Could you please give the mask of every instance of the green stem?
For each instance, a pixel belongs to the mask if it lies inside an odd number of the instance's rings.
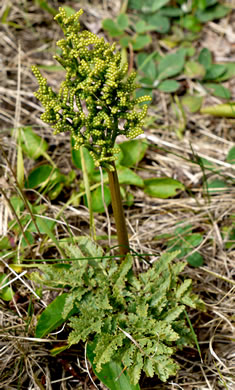
[[[126,255],[129,251],[129,243],[124,212],[121,198],[120,187],[117,173],[116,168],[113,162],[113,171],[108,170],[109,184],[111,194],[112,206],[115,221],[117,233],[119,248],[121,255]]]

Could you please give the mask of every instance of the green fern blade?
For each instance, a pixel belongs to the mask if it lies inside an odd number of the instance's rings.
[[[121,346],[123,342],[124,336],[122,333],[120,333],[116,335],[117,336],[104,334],[99,338],[95,350],[95,357],[94,362],[96,366],[96,371],[100,372],[102,368],[102,365],[110,361],[116,349]]]

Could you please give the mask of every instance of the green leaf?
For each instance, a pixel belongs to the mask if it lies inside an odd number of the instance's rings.
[[[227,81],[228,80],[235,77],[235,63],[230,62],[232,63],[222,63],[221,65],[225,66],[226,70],[224,74],[216,79],[217,82]]]
[[[166,315],[164,317],[164,321],[168,322],[169,323],[173,322],[173,321],[179,317],[179,315],[183,312],[185,307],[182,304],[181,306],[177,306],[169,310],[168,311]]]
[[[51,186],[57,185],[55,184],[65,181],[64,175],[62,175],[58,169],[54,168],[50,165],[44,164],[32,170],[29,175],[27,181],[26,179],[25,186],[27,188],[31,188],[44,187],[48,184]]]
[[[227,157],[226,156],[226,161],[231,164],[235,164],[235,146],[233,146],[229,151]]]
[[[232,104],[227,103],[229,104],[221,104],[210,106],[205,107],[200,110],[201,113],[204,114],[208,114],[221,117],[230,117],[235,118],[235,104],[230,103]]]
[[[123,366],[118,362],[110,359],[110,362],[103,365],[101,371],[97,372],[96,367],[94,360],[95,356],[94,351],[96,344],[96,342],[87,344],[87,356],[92,366],[94,372],[101,382],[111,390],[140,390],[139,384],[133,385],[130,381],[127,371],[123,371]]]
[[[197,9],[204,10],[209,7],[218,3],[218,0],[200,0],[196,1],[198,2],[194,1],[194,6],[197,5]]]
[[[133,51],[134,50],[139,50],[143,48],[148,45],[151,41],[151,36],[147,35],[138,35],[132,42]]]
[[[207,187],[210,194],[214,194],[223,192],[229,189],[228,184],[225,182],[219,179],[216,179],[210,182],[209,182]]]
[[[155,60],[150,60],[148,63],[147,68],[149,69],[146,69],[145,74],[153,80],[157,77],[157,67],[154,61]]]
[[[213,95],[221,98],[228,99],[231,97],[231,93],[229,89],[220,84],[212,83],[207,83],[203,84],[207,90],[209,90]]]
[[[62,257],[64,254],[56,237],[53,232],[53,229],[55,222],[42,217],[36,217],[36,222],[40,232],[47,234],[48,236],[55,245],[60,253]],[[33,227],[34,225],[32,221]]]
[[[196,33],[200,31],[201,29],[201,25],[198,19],[198,18],[191,14],[187,14],[189,15],[186,15],[181,19],[180,24],[182,27],[194,33]]]
[[[180,251],[176,250],[178,251],[171,251],[169,254],[169,251],[162,254],[159,260],[155,263],[154,264],[154,273],[158,276],[166,269],[167,265],[171,263],[180,253]]]
[[[138,164],[143,158],[145,154],[148,147],[148,143],[146,141],[138,140],[130,140],[132,141],[127,141],[120,144],[119,145],[120,148],[123,154],[123,158],[120,162],[121,165],[127,167],[131,167]]]
[[[151,77],[152,77],[152,75],[148,73],[148,66],[151,61],[155,64],[154,60],[155,60],[156,56],[159,59],[163,58],[156,52],[154,52],[148,55],[146,52],[142,52],[138,54],[137,53],[136,59],[137,57],[137,64],[139,72],[140,70],[144,72],[147,75]],[[155,67],[156,69],[156,66]]]
[[[64,187],[64,183],[62,182],[58,182],[60,183],[56,183],[53,187],[48,193],[48,197],[52,200],[56,199],[59,195]]]
[[[99,340],[96,346],[95,351],[95,355],[94,362],[96,366],[96,370],[99,372],[102,368],[102,365],[110,361],[116,349],[123,344],[123,339],[126,337],[121,333],[120,332],[115,335],[112,335],[103,333],[102,338],[99,338]]]
[[[71,143],[72,147],[71,151],[73,164],[79,169],[82,170],[82,166],[80,148],[79,150],[75,150],[74,147],[75,142],[72,136],[71,139]],[[86,167],[88,174],[92,174],[95,168],[93,159],[90,154],[88,150],[84,147],[83,148],[83,152],[86,165]]]
[[[10,199],[11,204],[17,215],[19,215],[22,210],[23,212],[24,208],[24,200],[23,202],[22,198],[16,196],[12,196]]]
[[[198,59],[198,62],[207,70],[211,67],[212,63],[212,55],[210,51],[206,48],[203,48],[200,52]]]
[[[184,238],[185,243],[189,248],[193,248],[199,246],[203,240],[203,236],[199,233],[193,233],[185,237]],[[182,245],[183,247],[183,242]]]
[[[26,179],[25,187],[28,188],[36,188],[40,186],[46,185],[46,184],[51,176],[52,178],[53,167],[50,165],[44,164],[46,165],[42,165],[32,170],[29,175],[27,181]]]
[[[132,256],[129,254],[127,254],[125,258],[121,263],[119,268],[112,276],[112,280],[114,284],[113,287],[116,287],[120,289],[125,285],[126,277],[129,272],[132,268],[133,264]]]
[[[56,9],[49,6],[47,1],[45,0],[36,0],[36,2],[39,6],[40,8],[44,10],[50,14],[54,16],[57,14],[57,10]]]
[[[128,3],[128,7],[130,7],[132,9],[141,10],[143,4],[143,0],[129,0]]]
[[[226,71],[226,67],[222,65],[218,64],[212,64],[209,69],[208,68],[204,77],[204,80],[214,80],[223,75]]]
[[[186,57],[193,57],[195,55],[196,51],[195,47],[191,46],[187,46],[187,45],[185,42],[185,47],[184,47],[186,51]],[[189,38],[187,38],[190,42],[190,40],[194,40],[194,38],[192,38],[196,35],[194,34],[187,34],[187,37]]]
[[[176,292],[176,298],[178,299],[182,297],[192,284],[192,280],[190,279],[186,279],[179,287],[177,291]]]
[[[174,179],[169,178],[165,177],[167,178],[162,178],[148,179],[144,180],[144,186],[145,186],[144,190],[148,195],[159,198],[163,198],[163,199],[171,197],[176,196],[178,192],[178,190],[184,190],[184,185],[180,182]]]
[[[180,49],[175,53],[166,55],[163,59],[160,60],[158,67],[159,74],[158,76],[158,80],[163,80],[169,77],[172,77],[177,75],[183,70],[185,59],[185,51],[184,49]]]
[[[165,7],[161,9],[160,14],[164,16],[170,17],[174,18],[172,17],[179,17],[183,15],[184,14],[183,10],[179,8],[169,7]]]
[[[45,154],[46,150],[48,149],[48,145],[46,141],[42,138],[33,132],[32,127],[23,127],[21,130],[21,134],[22,148],[26,155],[31,158],[36,160],[36,159]]]
[[[44,234],[48,234],[48,232],[52,232],[55,225],[55,221],[42,217],[37,216],[36,219],[36,223],[40,232],[40,233]],[[32,232],[37,232],[37,230],[33,222],[33,220],[29,226],[28,230]]]
[[[7,24],[8,22],[8,17],[10,13],[11,9],[11,7],[12,6],[8,5],[3,8],[5,8],[2,13],[1,18],[0,20],[2,24]]]
[[[144,365],[143,369],[148,377],[152,377],[154,376],[154,372],[153,361],[151,359],[147,359],[144,364]]]
[[[174,80],[165,80],[161,82],[160,83],[157,87],[160,91],[167,93],[171,93],[174,92],[179,89],[180,85],[180,83]]]
[[[230,10],[231,9],[220,4],[218,4],[205,10],[197,10],[196,12],[196,16],[200,22],[201,20],[202,24],[215,19],[219,19],[222,18],[228,14]]]
[[[115,37],[119,36],[123,34],[123,30],[113,21],[113,19],[108,18],[103,20],[102,25],[104,30],[108,31],[111,37]]]
[[[179,367],[177,363],[175,363],[173,359],[168,359],[163,357],[161,360],[157,361],[157,362],[155,365],[155,371],[159,377],[161,381],[166,382],[169,377],[171,376],[175,376]]]
[[[5,301],[11,301],[13,299],[14,295],[14,293],[10,285],[6,286],[7,287],[2,288],[5,284],[9,282],[9,280],[6,274],[4,273],[0,273],[0,298],[4,300]]]
[[[187,225],[187,226],[181,228],[181,227],[175,229],[175,234],[177,237],[172,240],[168,241],[167,246],[168,247],[170,247],[169,252],[173,252],[179,249],[179,253],[176,257],[180,259],[186,256],[191,252],[193,248],[195,248],[199,246],[203,240],[203,236],[199,233],[189,233],[192,229],[191,225]],[[190,259],[189,261],[193,260],[194,253],[193,255],[192,253],[192,259],[190,254],[186,260]],[[195,261],[199,258],[201,257],[197,255],[196,257],[195,255]],[[188,233],[190,234],[185,234]]]
[[[184,72],[187,77],[193,79],[203,79],[203,78],[205,75],[205,67],[201,64],[199,62],[193,61],[187,61],[185,65],[185,67]]]
[[[154,80],[150,79],[152,78],[146,77],[144,77],[140,79],[140,82],[142,86],[147,88],[152,89],[154,88]]]
[[[144,182],[142,178],[130,169],[124,166],[119,166],[118,169],[118,176],[119,182],[120,184],[133,185],[137,186],[142,187],[144,186]]]
[[[152,3],[152,5],[151,12],[155,12],[162,8],[163,7],[168,3],[169,3],[170,0],[153,0]]]
[[[64,323],[67,318],[69,318],[69,316],[73,314],[71,311],[65,320],[62,316],[62,314],[66,299],[69,294],[67,293],[63,293],[55,298],[46,308],[39,317],[36,328],[36,332],[35,334],[37,338],[42,338],[46,336],[46,335],[54,330]]]
[[[129,36],[125,36],[121,38],[120,39],[119,41],[122,48],[127,48],[129,44],[130,42],[131,44],[132,39],[133,38]]]
[[[35,242],[34,237],[30,232],[28,229],[27,229],[24,234],[24,237],[22,239],[22,247],[24,248],[29,246],[29,244],[33,244]],[[25,238],[25,236],[27,238],[27,242]]]
[[[128,374],[130,377],[132,383],[137,384],[139,382],[141,373],[141,370],[143,366],[143,359],[140,354],[137,354],[137,359],[136,363],[131,365],[132,366],[128,368]]]
[[[195,252],[191,255],[187,256],[187,258],[186,259],[189,264],[190,265],[194,267],[199,267],[203,265],[204,261],[203,257],[202,256],[199,252]]]
[[[164,34],[168,32],[170,28],[170,22],[168,17],[164,16],[159,13],[154,13],[154,14],[147,17],[146,20],[148,24],[155,27],[154,30],[160,33]]]
[[[129,207],[133,205],[134,203],[134,195],[132,193],[128,192],[126,192],[123,197],[124,197],[124,205],[128,206]]]
[[[137,56],[137,63],[139,70],[142,70],[143,74],[144,72],[146,76],[148,76],[151,81],[151,85],[155,79],[157,75],[157,67],[154,60],[153,60],[152,56],[147,54],[148,53],[139,53]]]
[[[187,107],[188,110],[193,113],[197,112],[201,107],[202,101],[203,101],[203,97],[199,96],[190,95],[186,95],[182,97],[181,101],[183,105],[183,106]]]
[[[140,20],[132,27],[134,27],[136,32],[140,34],[143,33],[150,31],[151,31],[155,30],[155,26],[147,24],[144,20]]]
[[[103,213],[105,211],[104,206],[102,195],[102,190],[100,185],[97,189],[91,192],[91,198],[92,210],[95,212]],[[108,206],[111,202],[111,196],[110,191],[108,186],[104,185],[104,198],[106,206]]]
[[[118,15],[117,20],[117,25],[120,29],[121,30],[123,31],[128,27],[129,23],[128,16],[126,14],[122,13]]]

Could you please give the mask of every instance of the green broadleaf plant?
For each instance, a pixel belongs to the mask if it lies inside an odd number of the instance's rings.
[[[157,89],[162,92],[167,93],[172,93],[176,92],[180,89],[181,83],[173,78],[178,77],[188,79],[193,79],[202,85],[203,91],[223,99],[228,99],[232,96],[230,90],[220,83],[235,76],[235,63],[214,64],[212,58],[212,54],[209,49],[203,48],[200,52],[198,58],[188,60],[187,57],[193,56],[188,49],[180,48],[176,52],[168,54],[162,57],[156,52],[149,54],[142,52],[138,53],[136,62],[139,72],[143,76],[138,78],[143,89],[136,92],[139,97],[141,92],[151,95],[153,89]],[[180,99],[182,104],[190,112],[195,112],[199,111],[203,102],[203,97],[198,94],[186,94]]]
[[[230,8],[220,4],[219,0],[207,1],[201,1],[195,0],[190,2],[186,0],[171,2],[168,0],[129,0],[128,5],[130,8],[135,10],[139,13],[139,17],[154,25],[157,32],[164,34],[170,30],[171,24],[176,23],[188,30],[194,33],[200,32],[202,28],[202,24],[208,21],[221,18],[228,14]]]
[[[202,78],[201,82],[208,92],[212,93],[215,96],[225,99],[229,99],[231,96],[230,90],[219,83],[224,80],[234,77],[233,70],[235,67],[235,63],[227,64],[217,64],[213,63],[212,58],[212,53],[207,48],[203,48],[200,52],[198,58],[198,63],[205,68],[205,73]]]
[[[185,49],[181,48],[174,53],[168,54],[163,57],[159,56],[156,52],[154,56],[153,54],[147,55],[147,53],[139,53],[137,56],[137,64],[139,68],[144,73],[144,77],[140,78],[140,82],[144,88],[145,87],[152,89],[156,88],[163,92],[170,93],[177,91],[180,87],[180,83],[170,78],[177,76],[181,73],[184,67],[185,61],[186,53]]]
[[[63,175],[59,170],[59,169],[52,166],[48,164],[44,164],[35,168],[29,173],[28,177],[25,182],[25,189],[32,188],[37,188],[40,192],[47,193],[50,199],[52,200],[57,198],[65,186],[70,185],[73,181],[75,177],[75,172],[71,170],[68,176]]]
[[[189,264],[194,267],[202,266],[204,260],[201,254],[197,251],[192,250],[200,245],[203,240],[202,234],[198,233],[192,233],[193,228],[191,224],[183,227],[180,226],[175,229],[174,234],[174,238],[170,239],[167,243],[167,247],[169,248],[169,251],[173,252],[180,249],[180,253],[176,256],[179,258],[185,257]],[[193,251],[193,253],[191,255],[190,253]]]
[[[151,36],[145,33],[150,31],[155,30],[155,26],[154,26],[143,21],[140,21],[136,23],[131,23],[129,20],[127,15],[123,13],[120,13],[115,21],[109,18],[103,20],[102,25],[104,30],[108,31],[108,32],[111,37],[117,37],[120,39],[120,43],[123,48],[126,48],[129,44],[133,46],[133,50],[137,51],[142,49],[151,42]],[[127,28],[130,31],[131,26],[135,30],[135,34],[131,35],[126,32]]]

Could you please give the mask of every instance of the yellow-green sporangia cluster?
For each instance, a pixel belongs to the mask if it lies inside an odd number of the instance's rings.
[[[46,111],[41,115],[41,119],[52,126],[56,133],[70,131],[75,141],[75,149],[84,146],[88,149],[94,160],[96,166],[102,165],[112,169],[112,161],[116,159],[115,153],[119,152],[114,146],[116,137],[121,134],[133,138],[142,133],[142,128],[147,111],[147,104],[142,105],[140,109],[139,104],[151,100],[149,96],[134,98],[133,93],[138,86],[135,82],[136,73],[132,72],[128,77],[128,67],[127,63],[122,64],[120,52],[115,51],[115,44],[106,43],[105,40],[88,31],[79,32],[80,28],[79,18],[83,13],[82,9],[68,18],[65,9],[61,8],[55,18],[64,32],[65,38],[56,43],[62,51],[60,55],[55,56],[56,60],[66,69],[66,76],[60,87],[59,92],[55,93],[37,68],[33,65],[32,69],[39,83],[39,88],[35,95],[41,102]]]

